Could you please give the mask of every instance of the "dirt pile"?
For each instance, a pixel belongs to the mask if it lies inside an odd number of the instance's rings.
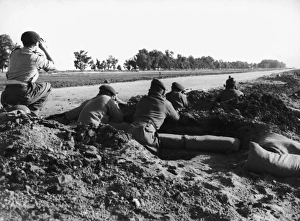
[[[167,133],[197,135],[203,135],[207,134],[225,136],[231,136],[239,138],[243,144],[242,148],[246,149],[249,140],[256,141],[263,132],[271,131],[292,137],[298,140],[297,135],[300,129],[300,122],[298,117],[292,111],[289,106],[297,106],[298,99],[296,97],[294,100],[288,97],[295,97],[299,88],[300,83],[298,79],[300,73],[296,71],[265,78],[254,83],[246,85],[239,85],[240,89],[245,92],[245,96],[222,103],[217,103],[214,100],[220,90],[212,90],[207,92],[201,91],[192,91],[187,94],[190,105],[190,110],[185,110],[180,112],[180,120],[176,122],[168,120],[166,120],[159,132]],[[140,96],[129,99],[129,105],[122,108],[125,115],[125,119],[128,123],[132,121],[135,108]],[[288,91],[288,93],[283,93],[283,91]]]
[[[97,128],[92,127],[62,124],[61,120],[20,119],[0,125],[0,220],[295,220],[299,219],[300,200],[299,177],[279,178],[264,174],[255,174],[245,171],[242,167],[244,161],[247,157],[247,143],[251,140],[256,141],[264,131],[274,131],[299,141],[299,120],[287,106],[300,107],[297,96],[298,86],[295,82],[300,72],[291,72],[281,76],[275,76],[239,86],[245,93],[245,97],[219,105],[212,100],[219,91],[215,90],[209,92],[191,91],[188,96],[192,109],[180,112],[181,118],[179,122],[166,121],[160,131],[167,133],[199,135],[207,134],[238,137],[242,142],[242,150],[229,155],[169,150],[164,150],[161,157],[154,156],[123,131],[118,131],[107,125],[101,125]],[[132,120],[136,104],[141,97],[131,98],[128,105],[122,107],[128,123]],[[284,92],[287,87],[288,93]]]

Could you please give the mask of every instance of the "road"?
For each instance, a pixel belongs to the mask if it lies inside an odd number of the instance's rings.
[[[41,110],[41,115],[48,116],[56,113],[60,113],[68,110],[77,106],[82,102],[95,96],[98,92],[100,85],[95,85],[93,86],[70,87],[64,88],[58,88],[53,89],[42,111]],[[201,89],[206,90],[214,88],[223,87],[224,83],[228,78],[229,74],[225,74],[223,75],[220,74],[216,75],[191,76],[187,77],[165,78],[160,80],[167,86],[168,92],[171,88],[171,84],[175,81],[183,85],[187,88],[195,90]],[[150,80],[143,80],[139,81],[129,82],[111,83],[110,85],[115,88],[118,93],[119,98],[125,101],[134,96],[139,95],[143,95],[147,94],[150,84]],[[260,71],[241,73],[230,74],[230,76],[234,77],[237,82],[243,82],[261,77],[261,76],[270,75],[274,73],[280,73],[287,70],[273,70],[271,71]]]
[[[41,113],[43,115],[47,116],[56,113],[60,113],[75,107],[79,105],[83,101],[89,99],[93,97],[98,93],[98,89],[100,85],[95,85],[93,86],[72,87],[53,89],[45,106]],[[228,78],[229,74],[220,75],[215,75],[193,76],[188,77],[166,78],[161,80],[166,86],[168,90],[170,90],[172,82],[176,81],[182,84],[187,88],[190,88],[195,90],[200,89],[206,90],[219,87],[223,87],[223,85]],[[133,96],[147,94],[150,84],[150,80],[143,80],[141,81],[129,82],[113,83],[109,84],[116,89],[119,93],[118,97],[123,100],[127,100]],[[237,82],[243,82],[261,77],[261,76],[270,75],[274,73],[280,73],[286,70],[274,70],[272,71],[268,71],[240,73],[230,74],[230,76],[234,77]]]

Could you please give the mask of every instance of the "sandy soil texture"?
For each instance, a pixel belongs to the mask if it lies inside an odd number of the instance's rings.
[[[166,121],[159,132],[177,134],[226,136],[238,138],[241,142],[239,151],[221,153],[209,151],[192,151],[185,149],[175,149],[170,146],[162,150],[158,157],[152,154],[123,131],[119,131],[107,125],[101,125],[97,128],[77,125],[73,122],[66,122],[62,117],[49,120],[23,117],[0,124],[0,220],[150,220],[229,220],[300,220],[300,199],[300,176],[276,176],[269,173],[254,173],[245,169],[244,165],[247,160],[250,141],[257,142],[266,132],[275,132],[295,141],[300,141],[300,124],[297,112],[292,111],[289,107],[300,108],[299,96],[300,70],[295,70],[280,75],[276,74],[239,84],[238,87],[245,93],[245,97],[219,104],[213,101],[219,90],[206,91],[193,90],[187,94],[192,109],[180,112],[181,119],[177,123]],[[122,106],[126,122],[130,123],[140,96],[130,97],[127,105]]]

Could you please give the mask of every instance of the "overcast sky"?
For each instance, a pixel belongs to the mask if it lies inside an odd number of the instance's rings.
[[[245,61],[249,63],[258,63],[264,59],[274,59],[286,63],[288,67],[295,67],[300,68],[300,0],[0,0],[0,34],[8,34],[13,41],[21,45],[20,37],[23,32],[31,30],[36,32],[45,39],[57,66],[59,70],[74,69],[74,51],[85,50],[93,59],[104,60],[110,55],[119,59],[119,63],[122,67],[125,60],[133,57],[139,50],[144,48],[149,51],[156,49],[163,52],[167,49],[173,51],[175,55],[180,54],[187,57],[191,55],[195,57],[210,56],[217,60],[232,61]]]

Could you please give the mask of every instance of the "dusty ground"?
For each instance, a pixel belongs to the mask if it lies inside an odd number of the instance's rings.
[[[105,125],[95,128],[84,127],[66,123],[63,119],[45,120],[23,118],[0,125],[0,220],[299,220],[300,198],[299,177],[278,178],[268,174],[255,174],[242,169],[246,159],[249,141],[256,141],[267,131],[273,131],[299,141],[300,120],[286,106],[300,108],[299,97],[300,70],[280,75],[275,75],[237,86],[245,92],[246,96],[235,101],[231,101],[224,104],[216,104],[213,99],[218,91],[190,91],[188,98],[192,105],[190,110],[181,112],[181,120],[174,125],[167,120],[159,132],[169,133],[199,135],[207,134],[238,137],[242,142],[241,150],[235,153],[221,154],[164,149],[159,157],[153,155],[135,141],[127,134]],[[136,104],[140,97],[138,96],[130,99],[129,105],[123,107],[127,122],[131,121]]]

